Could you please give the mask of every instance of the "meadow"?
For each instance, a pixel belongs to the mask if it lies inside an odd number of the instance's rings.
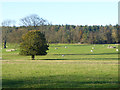
[[[118,45],[112,44],[94,44],[96,45],[90,44],[91,45],[83,44],[50,44],[48,52],[49,53],[45,56],[35,56],[35,60],[31,60],[31,56],[23,56],[19,55],[19,45],[17,44],[7,44],[7,49],[17,49],[16,51],[8,52],[6,52],[6,49],[2,49],[2,59],[3,57],[2,64],[2,76],[3,88],[118,88],[118,53],[115,49],[118,48]],[[114,46],[117,48],[106,48],[109,46],[107,45]],[[92,49],[93,46],[96,49]],[[93,50],[93,52],[90,51]]]

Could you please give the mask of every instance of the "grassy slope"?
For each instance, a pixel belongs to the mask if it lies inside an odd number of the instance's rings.
[[[118,55],[116,51],[115,50],[117,49],[107,49],[108,44],[104,46],[102,45],[95,45],[97,46],[89,45],[61,44],[56,45],[52,44],[51,44],[49,48],[48,55],[44,56],[36,56],[36,60],[34,61],[30,60],[30,56],[21,56],[18,54],[19,52],[18,45],[10,45],[12,44],[8,45],[8,48],[17,48],[18,50],[13,52],[6,52],[4,48],[3,51],[3,69],[2,67],[3,73],[3,87],[8,87],[13,88],[11,87],[22,88],[60,88],[90,88],[97,87],[106,88],[111,87],[109,88],[115,87],[113,88],[118,87],[118,66],[117,64],[118,60]],[[92,47],[96,47],[93,53],[90,52],[90,51]],[[62,55],[66,55],[63,58]],[[67,48],[64,47],[67,46]],[[54,48],[59,48],[57,49]]]

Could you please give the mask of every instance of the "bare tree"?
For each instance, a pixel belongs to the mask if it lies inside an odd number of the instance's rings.
[[[47,20],[43,20],[45,19],[39,17],[38,15],[34,14],[31,15],[26,17],[25,17],[20,20],[23,26],[30,26],[37,27],[38,26],[47,24]]]
[[[1,26],[7,27],[14,26],[15,25],[15,21],[13,20],[4,20],[1,24],[3,25]]]
[[[7,39],[8,35],[8,31],[9,31],[11,26],[15,26],[15,21],[13,20],[5,20],[1,23],[2,25],[2,30],[4,30],[3,36],[4,48],[6,48]]]

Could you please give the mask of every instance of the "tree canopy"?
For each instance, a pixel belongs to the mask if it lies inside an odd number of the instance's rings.
[[[34,58],[34,56],[37,55],[46,55],[47,54],[46,50],[47,51],[49,46],[47,44],[46,39],[44,34],[39,31],[41,30],[33,30],[26,33],[26,34],[22,36],[22,42],[20,44],[20,54],[23,55],[31,55],[32,57],[33,60]]]

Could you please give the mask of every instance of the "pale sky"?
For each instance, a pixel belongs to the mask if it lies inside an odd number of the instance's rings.
[[[18,0],[16,3],[16,0],[2,0],[1,7],[2,11],[1,9],[2,20],[6,20],[8,19],[17,21],[17,24],[18,26],[20,22],[19,21],[20,19],[31,14],[36,14],[52,23],[53,24],[63,24],[80,25],[107,25],[111,24],[114,25],[118,23],[118,0],[89,0],[89,3],[88,0],[51,0],[34,0],[29,0],[29,3],[28,0]]]
[[[1,0],[1,2],[118,2],[120,0]]]

